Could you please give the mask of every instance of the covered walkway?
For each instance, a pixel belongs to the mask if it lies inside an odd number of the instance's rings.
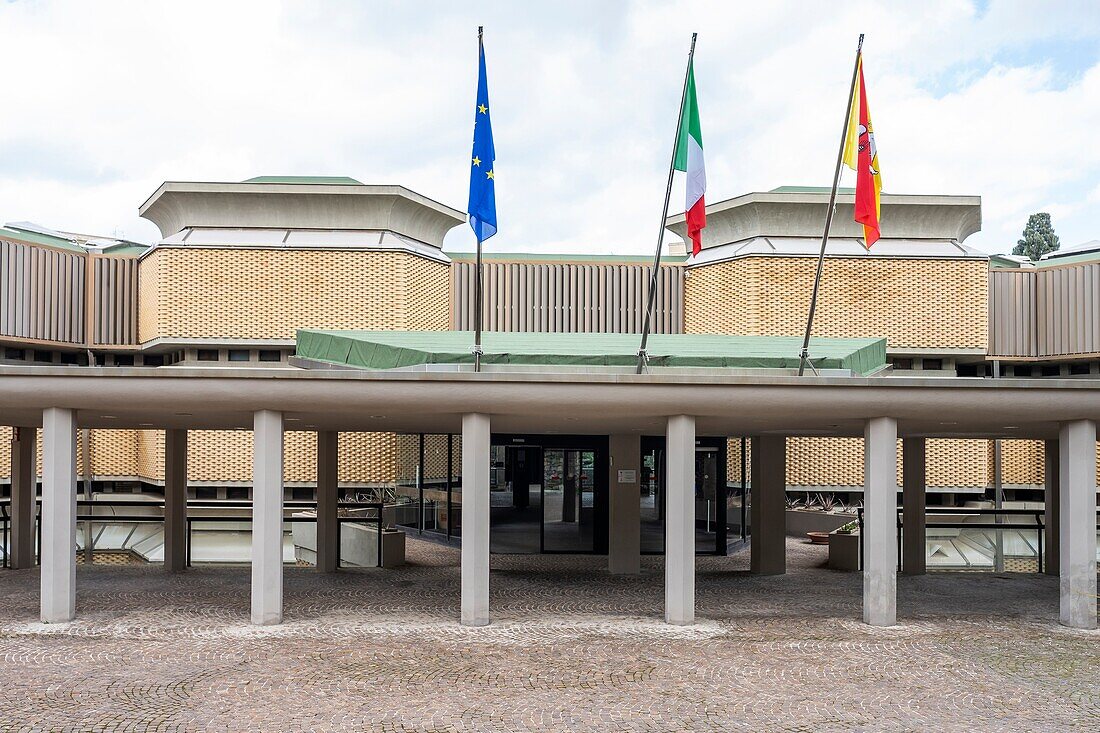
[[[635,573],[640,563],[637,488],[641,437],[665,436],[666,511],[663,613],[667,623],[688,626],[696,621],[694,466],[698,437],[752,436],[752,573],[783,575],[785,438],[799,435],[862,436],[865,456],[862,619],[875,627],[897,623],[897,463],[903,461],[905,514],[917,522],[904,533],[919,546],[902,550],[905,573],[924,573],[925,440],[930,437],[1024,437],[1047,440],[1048,484],[1055,489],[1047,525],[1052,569],[1059,574],[1059,621],[1073,628],[1096,628],[1096,421],[1100,419],[1100,386],[1083,380],[1003,380],[842,376],[792,377],[780,370],[660,369],[641,375],[613,367],[563,371],[547,367],[481,373],[422,365],[420,369],[346,370],[227,369],[9,368],[0,384],[0,420],[21,427],[20,440],[33,441],[41,424],[43,467],[41,620],[53,623],[71,621],[79,612],[73,546],[76,512],[76,428],[157,426],[166,429],[165,566],[174,571],[183,567],[187,431],[194,428],[252,429],[254,436],[250,617],[256,625],[279,624],[283,618],[283,439],[288,425],[318,432],[318,568],[335,570],[336,478],[338,430],[461,433],[462,522],[461,591],[455,613],[464,625],[483,626],[493,619],[490,591],[490,446],[493,433],[577,433],[608,436],[615,480],[611,481],[609,571]],[[30,478],[17,478],[16,498],[24,494]],[[29,520],[20,535],[29,538]]]

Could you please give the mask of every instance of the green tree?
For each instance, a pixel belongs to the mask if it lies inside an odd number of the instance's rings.
[[[1039,259],[1044,254],[1058,250],[1060,246],[1060,240],[1054,231],[1049,213],[1036,213],[1031,215],[1022,233],[1023,238],[1019,240],[1013,251],[1014,255],[1025,255],[1034,261]]]

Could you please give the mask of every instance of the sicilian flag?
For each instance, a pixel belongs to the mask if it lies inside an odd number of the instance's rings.
[[[701,231],[706,226],[705,201],[706,179],[700,121],[692,61],[689,66],[683,106],[681,113],[680,134],[677,143],[674,165],[674,169],[686,172],[686,199],[685,206],[687,230],[692,242],[692,255],[697,256],[701,250]]]
[[[863,225],[865,243],[868,250],[880,237],[881,179],[879,162],[872,123],[868,105],[862,65],[862,56],[860,53],[855,83],[856,87],[853,94],[844,152],[844,163],[857,173],[854,213],[854,220]]]

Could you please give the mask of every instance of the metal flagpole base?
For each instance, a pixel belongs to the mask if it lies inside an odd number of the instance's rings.
[[[481,364],[481,357],[484,353],[482,348],[480,344],[473,346],[472,352],[474,356],[475,362],[475,372],[479,372]]]
[[[636,373],[640,374],[647,370],[648,364],[648,354],[646,349],[642,348],[637,352],[638,360],[638,367]]]
[[[819,376],[818,372],[810,359],[809,353],[808,349],[804,348],[800,352],[800,376],[803,371],[805,366],[808,366],[815,376]]]

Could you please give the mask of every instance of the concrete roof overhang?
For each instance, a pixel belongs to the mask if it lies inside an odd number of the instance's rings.
[[[666,417],[677,414],[696,415],[698,435],[776,435],[861,436],[866,419],[884,416],[897,418],[902,436],[1054,438],[1059,422],[1083,419],[1100,420],[1100,383],[1078,380],[943,378],[880,378],[706,375],[423,372],[378,372],[245,368],[169,368],[0,367],[0,424],[38,426],[43,407],[76,408],[80,426],[102,428],[164,428],[251,429],[254,410],[284,411],[288,430],[460,432],[462,413],[490,413],[494,432],[605,434],[615,432],[664,433]]]
[[[139,215],[155,223],[165,239],[188,227],[235,228],[273,228],[339,230],[389,230],[441,249],[446,232],[464,222],[465,214],[401,186],[394,185],[271,183],[164,182],[139,208]]]

